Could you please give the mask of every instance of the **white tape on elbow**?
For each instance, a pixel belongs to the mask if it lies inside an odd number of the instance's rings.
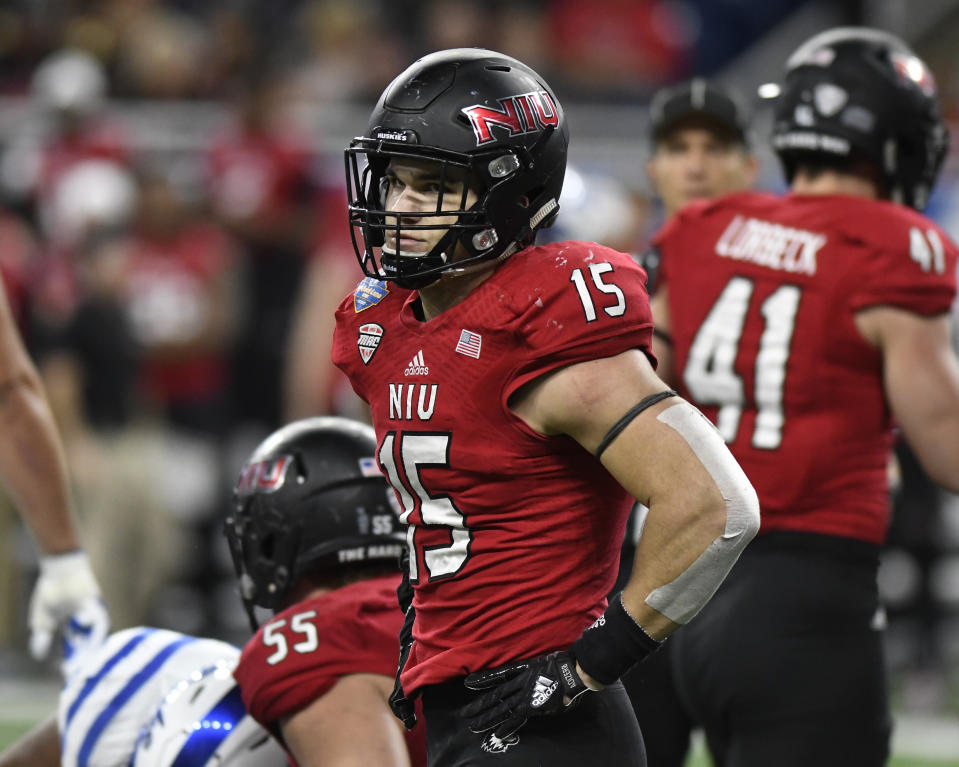
[[[676,623],[684,624],[694,617],[713,595],[745,547],[758,531],[760,522],[758,501],[755,491],[739,465],[729,451],[718,432],[705,416],[689,403],[680,402],[660,412],[657,419],[674,429],[684,438],[717,485],[726,504],[726,523],[724,532],[685,570],[674,580],[652,591],[645,600],[648,605]]]

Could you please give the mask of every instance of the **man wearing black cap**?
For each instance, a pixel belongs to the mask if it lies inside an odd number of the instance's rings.
[[[665,219],[669,217],[693,199],[714,198],[730,192],[748,189],[754,184],[759,166],[758,160],[748,147],[746,123],[742,109],[725,89],[700,77],[681,84],[660,90],[654,95],[650,107],[651,156],[646,165],[647,174],[655,191],[662,201]]]
[[[650,156],[646,168],[651,184],[662,202],[664,220],[668,220],[685,205],[697,199],[710,199],[751,188],[758,173],[759,161],[749,148],[747,123],[743,110],[727,90],[701,77],[655,92],[650,105]],[[648,764],[660,767],[678,767],[684,763],[694,723],[677,697],[670,673],[671,649],[668,642],[659,652],[624,676],[623,680],[646,741]],[[653,297],[654,321],[657,315],[656,279],[659,255],[654,248],[641,257],[648,276],[648,290]],[[621,557],[621,573],[630,573],[634,554],[633,526],[641,523],[636,513],[631,519]],[[668,359],[668,348],[658,342],[659,353]]]

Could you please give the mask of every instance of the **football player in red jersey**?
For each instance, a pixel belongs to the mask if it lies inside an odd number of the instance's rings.
[[[60,697],[60,720],[53,716],[0,754],[3,766],[66,764],[206,765],[276,765],[276,749],[264,746],[265,734],[245,721],[247,712],[281,742],[295,765],[421,767],[426,764],[423,726],[406,733],[389,708],[403,615],[396,606],[399,555],[405,547],[392,492],[376,466],[376,440],[369,425],[341,418],[319,417],[293,422],[269,436],[251,455],[236,483],[233,508],[224,525],[245,606],[255,626],[255,606],[277,610],[241,652],[224,643],[142,626],[113,635],[81,665],[72,668]],[[232,668],[240,695],[228,673]]]
[[[642,737],[619,678],[708,600],[759,525],[755,493],[712,426],[656,376],[651,348],[652,326],[644,273],[629,256],[593,243],[534,244],[536,231],[554,220],[566,165],[568,130],[563,110],[547,83],[517,59],[483,49],[452,49],[423,57],[396,78],[374,108],[366,134],[352,141],[346,156],[354,244],[366,278],[338,309],[333,358],[370,408],[379,443],[377,458],[398,496],[408,528],[408,589],[400,590],[406,613],[393,709],[410,726],[415,720],[412,699],[421,698],[432,765],[645,764]],[[614,583],[626,519],[635,498],[651,508],[632,579],[607,605],[606,596]]]
[[[297,420],[270,435],[256,448],[242,470],[234,492],[234,510],[224,523],[245,607],[255,627],[257,606],[277,612],[245,646],[234,674],[249,713],[284,745],[298,767],[368,765],[423,767],[426,763],[423,726],[406,733],[389,708],[403,615],[397,606],[398,564],[405,544],[393,495],[376,465],[376,437],[368,425],[335,416]]]
[[[762,505],[762,530],[708,606],[671,643],[673,679],[688,711],[703,727],[716,763],[741,767],[765,765],[883,765],[888,757],[891,722],[882,655],[883,616],[875,583],[879,556],[889,520],[887,465],[895,428],[899,428],[932,478],[950,490],[959,490],[959,366],[951,346],[948,314],[956,293],[957,248],[934,223],[920,214],[938,174],[948,141],[932,77],[924,63],[896,36],[868,28],[836,28],[811,38],[790,57],[776,107],[773,142],[792,188],[784,197],[746,192],[686,207],[654,240],[661,254],[661,286],[653,301],[657,327],[671,335],[672,345],[657,341],[665,376],[711,417],[756,488]]]

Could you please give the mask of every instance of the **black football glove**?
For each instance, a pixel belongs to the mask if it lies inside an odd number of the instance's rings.
[[[469,726],[474,733],[480,733],[493,729],[495,737],[504,739],[516,732],[531,716],[549,715],[569,708],[580,695],[589,690],[576,671],[576,661],[569,652],[557,652],[488,670],[471,673],[463,682],[468,689],[487,692],[463,709],[463,715],[470,719]]]
[[[413,728],[417,720],[414,703],[406,696],[401,683],[400,677],[408,658],[412,645],[412,640],[409,643],[402,645],[393,690],[388,700],[392,712],[404,725],[408,730]],[[412,624],[410,617],[414,611],[411,606],[408,613],[408,620]]]
[[[403,575],[396,591],[397,601],[401,610],[406,614],[413,603],[414,591],[409,576],[409,568],[410,556],[408,547],[403,547],[399,560],[399,567]]]
[[[413,701],[407,698],[401,684],[400,677],[408,659],[413,643],[412,629],[415,618],[415,610],[412,605],[413,593],[412,587],[409,581],[408,558],[409,554],[404,547],[405,556],[401,558],[401,565],[404,569],[404,574],[401,582],[397,589],[397,597],[399,605],[406,615],[399,636],[400,652],[393,690],[388,700],[391,710],[396,717],[401,720],[407,729],[412,729],[417,720]]]

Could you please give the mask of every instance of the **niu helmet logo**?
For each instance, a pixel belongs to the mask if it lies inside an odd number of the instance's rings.
[[[554,102],[548,91],[540,90],[499,99],[500,109],[479,105],[466,107],[461,110],[469,119],[477,142],[477,147],[496,141],[492,131],[494,126],[502,130],[507,130],[511,137],[539,131],[548,126],[558,126],[558,113]]]
[[[287,469],[294,462],[291,455],[282,455],[277,457],[247,464],[242,470],[236,486],[239,495],[248,495],[258,491],[269,493],[277,491],[283,486]]]
[[[907,56],[900,53],[892,53],[891,57],[893,65],[900,79],[907,83],[916,85],[927,98],[935,96],[937,89],[934,77],[922,61],[914,56]]]

